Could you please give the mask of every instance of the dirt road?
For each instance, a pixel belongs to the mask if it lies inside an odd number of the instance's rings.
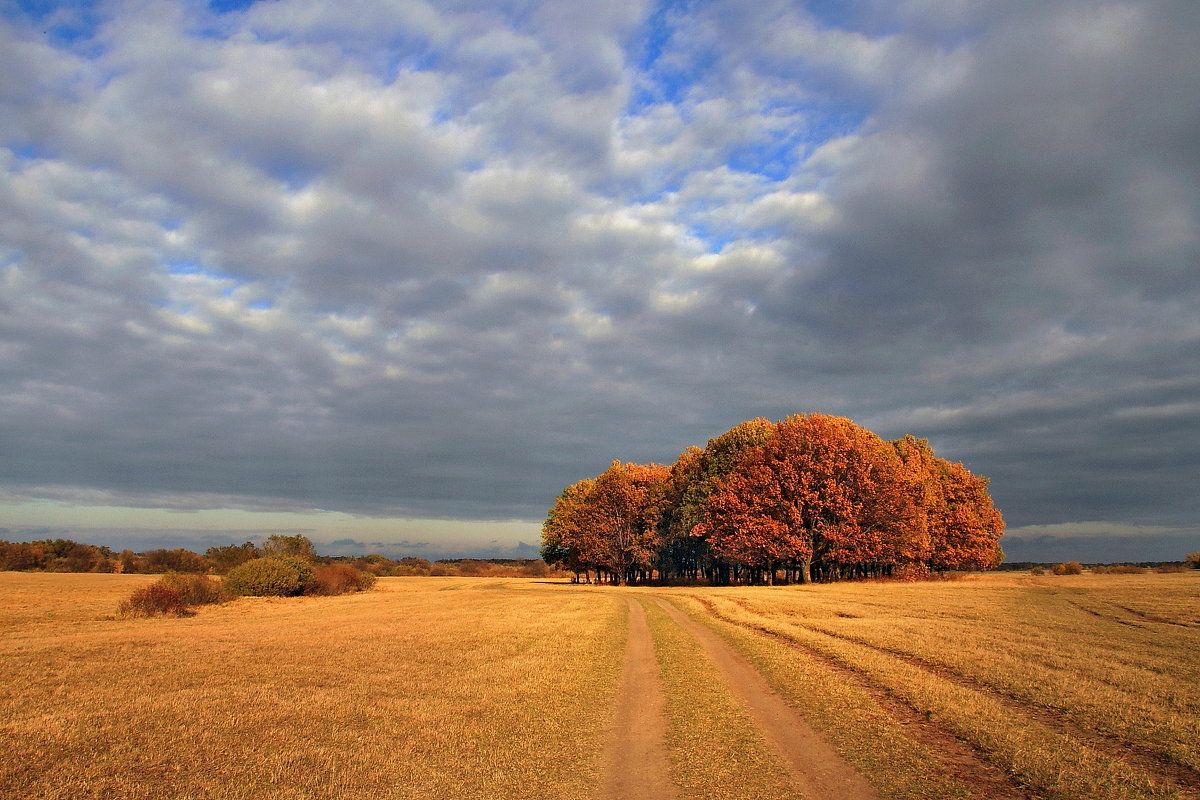
[[[655,597],[655,602],[668,613],[671,619],[695,637],[717,669],[733,695],[741,701],[767,741],[772,745],[791,773],[794,782],[804,795],[815,800],[879,800],[879,796],[866,780],[841,756],[773,689],[753,665],[716,634],[696,622],[663,599]]]
[[[670,777],[669,757],[665,742],[666,732],[665,701],[652,639],[643,607],[631,596],[628,600],[629,633],[621,682],[617,700],[617,712],[614,726],[607,745],[602,800],[672,800],[680,796]]]
[[[712,631],[701,626],[660,597],[653,599],[673,620],[697,640],[734,697],[740,701],[790,773],[796,787],[806,797],[815,800],[879,800],[879,795],[767,682],[755,667]],[[681,798],[681,793],[671,781],[666,736],[665,702],[651,635],[641,603],[631,597],[627,599],[629,610],[629,633],[616,722],[607,747],[602,800]]]

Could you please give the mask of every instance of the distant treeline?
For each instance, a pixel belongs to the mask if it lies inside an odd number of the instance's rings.
[[[293,552],[297,547],[312,548],[306,537],[274,535],[262,546],[249,542],[209,548],[202,554],[186,549],[159,549],[137,552],[128,549],[117,552],[107,547],[77,542],[69,539],[50,539],[27,542],[0,541],[0,571],[41,571],[45,572],[162,574],[170,573],[224,574],[239,564],[277,552]],[[345,564],[379,577],[414,576],[544,577],[554,572],[540,559],[446,559],[434,561],[415,557],[392,559],[379,554],[360,556],[322,556],[309,552],[308,556],[316,564]]]

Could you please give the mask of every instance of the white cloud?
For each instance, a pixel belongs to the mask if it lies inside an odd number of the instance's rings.
[[[1085,537],[1145,537],[1191,533],[1197,533],[1196,529],[1186,529],[1163,526],[1116,523],[1115,522],[1073,522],[1044,525],[1031,525],[1009,528],[1006,532],[1006,537],[1019,538],[1053,537],[1058,538]]]
[[[790,3],[715,3],[669,10],[653,43],[654,9],[641,3],[451,6],[419,2],[337,4],[283,0],[228,14],[167,2],[104,5],[94,39],[57,39],[14,11],[0,26],[0,363],[9,404],[0,413],[0,449],[34,454],[5,464],[0,487],[75,487],[127,497],[242,497],[368,513],[402,506],[426,515],[537,518],[559,487],[616,459],[666,460],[746,417],[818,409],[933,438],[995,480],[1016,525],[1101,517],[1176,525],[1198,511],[1182,473],[1200,461],[1194,394],[1200,336],[1195,268],[1200,232],[1194,11],[1184,3],[1073,3],[1055,7],[959,2],[862,3],[810,14]]]

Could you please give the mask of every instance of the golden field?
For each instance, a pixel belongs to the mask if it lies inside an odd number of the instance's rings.
[[[1127,576],[1075,576],[983,575],[952,582],[875,584],[862,583],[786,588],[668,590],[677,604],[734,640],[785,694],[890,798],[936,797],[1171,798],[1200,798],[1200,572]]]
[[[184,618],[115,619],[116,604],[154,576],[0,573],[0,764],[0,798],[577,798],[598,796],[604,747],[620,677],[629,595],[645,607],[663,674],[672,775],[682,797],[793,797],[786,773],[689,635],[652,602],[663,597],[731,641],[886,798],[999,797],[1050,798],[1200,798],[1200,570],[1182,574],[1043,576],[996,574],[932,583],[867,583],[765,588],[614,588],[520,579],[388,578],[363,595],[278,599],[243,598]]]
[[[331,598],[245,598],[183,618],[112,620],[117,601],[152,578],[133,576],[0,574],[1,657],[6,677],[0,709],[4,744],[0,796],[16,798],[496,798],[580,797],[596,778],[595,754],[609,716],[623,645],[623,600],[579,593],[527,591],[532,583],[429,578],[381,580],[371,593]]]

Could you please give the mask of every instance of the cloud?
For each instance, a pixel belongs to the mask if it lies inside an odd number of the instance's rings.
[[[1008,561],[1059,562],[1071,560],[1099,563],[1158,561],[1182,561],[1185,555],[1200,547],[1200,528],[1171,528],[1163,526],[1142,526],[1113,523],[1064,523],[1055,525],[1035,525],[1009,529],[1001,542]]]
[[[746,418],[815,410],[844,414],[890,438],[910,431],[985,476],[1013,526],[1099,521],[1183,529],[1200,516],[1190,478],[1200,464],[1199,341],[1200,161],[1196,10],[1191,3],[859,3],[821,12],[782,2],[653,8],[640,3],[467,7],[420,3],[350,6],[283,0],[225,13],[167,2],[105,6],[49,36],[49,18],[9,10],[0,20],[0,442],[0,487],[11,497],[193,510],[231,507],[467,520],[539,519],[560,488],[618,459],[665,461]]]

